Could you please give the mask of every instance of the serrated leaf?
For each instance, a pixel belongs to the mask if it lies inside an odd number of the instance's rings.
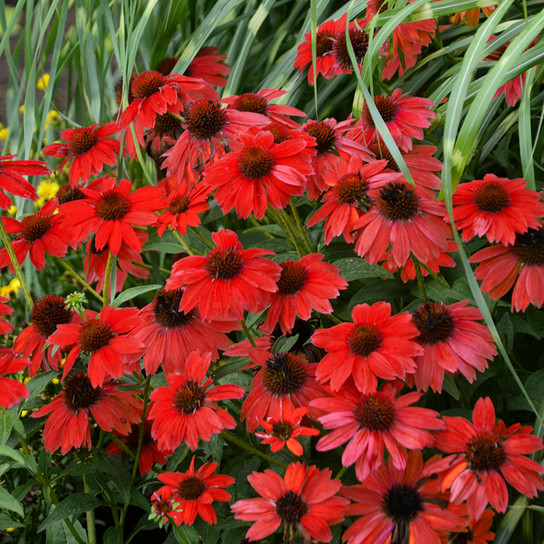
[[[162,285],[158,284],[149,285],[134,287],[128,289],[119,294],[111,303],[112,306],[118,307],[122,304],[144,293],[151,291],[156,291],[162,288]]]
[[[102,504],[100,500],[93,495],[85,493],[76,493],[71,495],[58,504],[49,514],[39,527],[37,532],[42,532],[50,526],[55,523],[74,516],[78,516],[84,512],[90,511]]]

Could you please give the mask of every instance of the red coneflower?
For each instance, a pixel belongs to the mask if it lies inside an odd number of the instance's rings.
[[[257,248],[244,250],[236,234],[232,231],[226,229],[212,234],[212,239],[217,247],[205,256],[189,256],[175,262],[172,268],[172,273],[165,287],[170,290],[185,287],[179,309],[188,312],[198,305],[202,319],[211,320],[221,317],[238,320],[243,319],[244,309],[256,314],[268,305],[271,293],[277,291],[277,284],[281,271],[280,265],[261,256],[274,254],[272,251]]]
[[[351,75],[353,67],[347,44],[346,27],[346,15],[339,20],[343,23],[343,28],[332,38],[333,44],[333,51],[335,74],[350,73]],[[359,20],[350,22],[348,31],[349,37],[357,63],[359,71],[366,54],[368,47],[369,38],[365,28],[368,22],[364,19],[357,19]]]
[[[480,12],[483,12],[488,18],[498,6],[490,6],[486,8],[478,8],[470,10],[461,11],[450,17],[450,21],[454,24],[458,24],[464,22],[468,25],[473,28],[477,27],[479,23]]]
[[[541,196],[538,192],[527,189],[525,180],[521,178],[514,179],[500,178],[492,174],[486,174],[483,179],[460,184],[453,195],[453,216],[458,229],[463,230],[462,235],[463,241],[468,241],[475,236],[481,237],[486,236],[490,242],[497,242],[506,245],[514,244],[517,233],[525,233],[529,228],[536,229],[541,224],[537,218],[544,216],[544,206],[540,201]]]
[[[279,289],[272,294],[270,308],[265,322],[261,328],[267,333],[271,333],[278,322],[284,334],[292,331],[297,316],[304,321],[310,319],[312,310],[325,314],[334,312],[329,300],[338,297],[339,291],[345,289],[348,285],[345,279],[340,275],[337,267],[329,263],[321,262],[324,256],[318,253],[304,256],[297,261],[291,260],[280,263],[282,269],[280,277],[277,283]]]
[[[58,202],[56,198],[48,201],[37,213],[25,217],[20,221],[7,217],[3,217],[2,221],[7,232],[11,234],[17,234],[12,244],[18,263],[21,265],[28,255],[35,268],[39,271],[45,267],[45,252],[58,258],[66,255],[70,241],[60,216],[54,214],[58,207]],[[10,264],[10,271],[15,272],[6,248],[1,248],[0,253],[0,269]]]
[[[130,393],[116,389],[117,385],[113,383],[105,383],[101,386],[95,388],[86,374],[81,373],[70,377],[64,382],[63,391],[49,404],[37,410],[32,415],[33,419],[50,414],[45,424],[43,435],[43,440],[46,450],[52,453],[60,448],[63,455],[73,448],[85,447],[90,450],[92,445],[90,429],[89,414],[93,417],[99,427],[105,431],[116,431],[124,435],[130,432],[132,424],[140,422],[141,416],[142,402]]]
[[[443,221],[445,206],[443,201],[439,201],[428,191],[420,191],[402,178],[370,192],[374,204],[372,208],[358,219],[353,228],[356,232],[355,250],[359,256],[364,257],[370,263],[374,264],[386,258],[393,264],[399,267],[404,266],[412,254],[424,264],[437,259],[442,251],[448,249],[448,240],[452,229]]]
[[[123,364],[126,358],[133,359],[135,355],[142,353],[144,346],[132,336],[127,335],[139,324],[138,311],[134,308],[126,308],[120,309],[109,306],[102,309],[100,313],[89,310],[84,310],[85,320],[76,315],[72,323],[58,325],[56,331],[48,340],[50,344],[60,346],[73,346],[65,360],[63,378],[68,374],[78,356],[82,352],[89,356],[88,375],[93,387],[101,386],[108,377],[115,379],[121,377],[124,372]]]
[[[275,532],[283,522],[284,526],[284,541],[293,542],[294,530],[298,530],[299,535],[307,542],[313,539],[320,542],[330,542],[333,536],[329,527],[343,521],[348,501],[336,495],[342,486],[340,480],[331,479],[332,472],[330,469],[320,470],[313,466],[308,467],[304,464],[299,462],[288,465],[284,478],[271,470],[267,470],[263,473],[254,472],[246,478],[261,498],[238,500],[231,508],[235,515],[235,519],[257,522],[246,532],[246,538],[252,541],[260,541]]]
[[[437,501],[434,481],[423,478],[424,468],[421,451],[408,452],[405,469],[396,469],[391,459],[387,466],[383,465],[367,477],[363,484],[343,488],[340,494],[355,502],[347,507],[347,515],[360,516],[344,533],[342,539],[349,544],[383,544],[391,542],[395,534],[399,541],[420,544],[440,544],[439,531],[448,530],[462,524],[462,519],[454,513],[439,506],[443,501]]]
[[[542,438],[530,434],[533,428],[516,424],[506,428],[502,421],[495,423],[495,411],[491,398],[478,399],[474,409],[472,423],[462,417],[443,417],[446,429],[436,434],[436,447],[446,452],[454,454],[433,463],[427,468],[427,474],[446,471],[445,477],[442,481],[443,489],[451,488],[451,502],[456,503],[466,500],[469,516],[474,519],[479,519],[489,502],[499,512],[505,512],[508,505],[508,493],[505,480],[521,493],[531,498],[536,496],[539,490],[544,490],[544,485],[541,475],[544,471],[544,467],[526,456],[542,449],[543,445]]]
[[[174,450],[184,441],[190,449],[195,450],[198,446],[198,439],[209,441],[213,434],[219,433],[224,428],[233,429],[236,425],[235,419],[224,410],[217,407],[217,400],[240,398],[244,396],[244,387],[228,384],[211,387],[213,381],[206,376],[211,360],[211,353],[201,355],[193,351],[186,359],[184,374],[174,373],[167,375],[168,386],[156,388],[150,395],[152,403],[148,416],[152,422],[152,435],[161,448]]]
[[[7,408],[11,408],[22,400],[28,397],[30,393],[24,384],[14,379],[2,377],[6,374],[13,374],[24,370],[30,363],[29,359],[19,357],[13,350],[5,348],[0,348],[0,406]]]
[[[206,463],[195,470],[194,465],[195,457],[193,456],[188,470],[184,473],[176,472],[165,472],[158,475],[158,479],[166,484],[156,492],[164,499],[172,502],[178,506],[168,516],[178,525],[193,525],[197,514],[205,521],[210,524],[218,523],[215,511],[211,504],[216,501],[225,502],[230,501],[231,495],[223,489],[234,484],[236,480],[230,476],[219,474],[213,474],[218,466],[218,462]]]
[[[144,366],[147,374],[155,374],[160,364],[166,375],[175,372],[183,373],[185,369],[185,361],[189,355],[193,351],[203,354],[210,351],[213,362],[219,358],[218,350],[226,350],[229,346],[229,341],[225,333],[241,328],[239,323],[225,320],[216,320],[212,322],[205,322],[200,318],[198,307],[193,309],[186,313],[179,310],[182,293],[181,289],[169,291],[162,289],[157,294],[152,302],[139,311],[140,323],[134,330],[134,336],[143,343],[146,347],[143,357]]]
[[[480,250],[470,257],[469,262],[479,264],[475,271],[476,279],[483,280],[480,288],[494,299],[499,299],[504,295],[514,286],[512,297],[512,308],[518,311],[525,311],[530,303],[539,308],[544,304],[544,229],[541,227],[537,229],[529,229],[525,234],[517,234],[514,246],[497,245]]]
[[[269,418],[277,419],[281,417],[282,409],[286,404],[290,404],[292,408],[308,407],[313,399],[324,397],[328,395],[328,391],[315,380],[316,363],[308,363],[300,357],[288,352],[278,352],[273,354],[262,349],[252,349],[249,354],[252,361],[260,367],[251,384],[252,388],[241,407],[240,421],[246,420],[247,431],[254,432],[261,420]],[[311,410],[311,416],[321,415],[317,411]]]
[[[352,311],[353,323],[343,323],[328,329],[317,330],[312,337],[312,342],[327,351],[327,355],[321,360],[316,372],[317,379],[321,382],[329,382],[332,390],[337,391],[351,375],[358,390],[364,393],[372,393],[376,391],[378,377],[388,380],[403,379],[406,375],[415,371],[416,365],[414,358],[424,351],[415,341],[418,331],[407,312],[392,316],[390,303],[378,302],[371,306],[364,304],[356,305]]]
[[[132,182],[127,179],[121,179],[117,185],[114,177],[107,177],[101,180],[100,187],[95,189],[87,188],[82,189],[87,198],[66,203],[62,207],[64,227],[81,229],[80,236],[84,240],[91,232],[95,234],[95,248],[100,250],[107,246],[110,252],[117,256],[123,242],[139,253],[143,246],[132,225],[143,226],[152,224],[157,220],[154,211],[159,210],[163,207],[163,190],[157,187],[143,187],[131,192]]]
[[[374,103],[397,145],[403,151],[409,151],[413,148],[412,138],[419,140],[423,139],[424,135],[423,129],[431,125],[430,119],[436,118],[436,114],[431,108],[435,107],[431,101],[425,98],[408,96],[408,94],[402,94],[402,90],[397,88],[391,96],[379,95],[374,97]],[[348,135],[358,141],[364,141],[367,146],[379,137],[367,103],[365,102],[362,109],[361,119],[350,131]]]
[[[445,372],[451,375],[462,373],[471,384],[476,377],[476,370],[483,372],[488,366],[487,359],[492,359],[497,353],[492,336],[488,328],[479,322],[484,318],[478,308],[467,307],[468,301],[462,301],[451,305],[435,302],[423,303],[413,314],[413,320],[421,335],[416,340],[424,349],[424,353],[416,358],[417,367],[413,377],[414,383],[419,390],[426,390],[429,386],[435,391],[441,392]]]
[[[5,156],[0,156],[0,208],[6,210],[11,206],[11,199],[3,192],[6,191],[15,195],[34,200],[38,198],[35,188],[26,180],[21,176],[38,175],[49,175],[50,171],[46,162],[34,160],[10,160],[18,155],[7,155]]]
[[[10,299],[7,297],[0,296],[0,315],[12,315],[14,311],[13,308],[6,304]],[[13,325],[8,322],[4,319],[0,317],[0,334],[4,335],[10,333],[13,329]]]
[[[65,307],[66,302],[64,298],[56,295],[48,295],[39,299],[34,305],[31,312],[31,324],[18,335],[14,342],[14,350],[26,357],[31,357],[32,363],[29,369],[29,377],[35,376],[43,363],[47,371],[51,368],[57,369],[61,359],[61,350],[50,345],[46,348],[47,339],[56,331],[58,325],[71,323],[74,313]]]
[[[336,448],[349,441],[342,455],[342,464],[347,467],[355,463],[356,476],[361,482],[384,463],[384,447],[394,467],[399,470],[405,468],[407,450],[420,450],[434,445],[434,438],[429,431],[445,428],[437,412],[424,408],[410,406],[419,400],[423,394],[413,392],[397,397],[397,391],[393,385],[386,384],[376,392],[365,394],[361,393],[349,382],[333,397],[313,400],[311,405],[326,413],[318,419],[326,430],[334,429],[331,433],[321,438],[316,446],[317,451],[326,451]]]
[[[289,204],[291,195],[302,195],[306,186],[307,178],[314,172],[311,164],[314,152],[313,148],[307,146],[308,142],[303,138],[289,139],[279,144],[274,143],[274,135],[269,131],[253,127],[230,143],[231,151],[205,170],[203,182],[207,186],[216,188],[215,198],[225,214],[236,207],[238,217],[247,218],[252,212],[257,218],[262,219],[269,204],[275,209],[282,209]]]
[[[69,178],[71,186],[77,186],[80,179],[84,182],[88,181],[92,175],[98,175],[102,170],[104,165],[116,165],[120,152],[120,144],[118,140],[108,137],[119,132],[120,128],[117,122],[111,122],[101,126],[97,124],[86,127],[82,127],[75,129],[67,129],[61,132],[61,137],[65,143],[55,143],[45,146],[42,151],[45,155],[64,159],[57,168],[61,173],[68,161],[72,161],[69,170]]]
[[[285,445],[294,455],[301,456],[303,453],[303,448],[296,439],[298,436],[315,436],[321,432],[317,429],[306,427],[301,425],[302,418],[308,413],[309,408],[305,407],[300,407],[293,410],[290,403],[286,403],[280,407],[281,412],[278,417],[270,417],[266,419],[259,418],[260,425],[264,428],[265,432],[256,432],[255,435],[260,438],[263,444],[270,444],[272,452],[281,451]]]

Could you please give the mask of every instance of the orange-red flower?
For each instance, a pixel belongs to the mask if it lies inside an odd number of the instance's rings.
[[[23,399],[28,397],[30,393],[24,384],[14,379],[2,377],[5,374],[13,374],[24,370],[30,363],[29,359],[19,357],[13,350],[5,348],[0,348],[0,406],[7,408],[11,408]]]
[[[14,311],[13,308],[4,303],[9,302],[9,298],[0,296],[0,315],[12,315]],[[0,317],[0,334],[4,335],[5,334],[9,334],[13,329],[13,325],[8,322],[4,319]]]

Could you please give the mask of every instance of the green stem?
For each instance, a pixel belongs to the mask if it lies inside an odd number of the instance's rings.
[[[290,206],[298,231],[301,235],[310,253],[314,253],[315,250],[308,236],[307,231],[302,222],[294,201],[293,197],[291,197],[290,202]]]
[[[192,232],[209,248],[213,250],[216,246],[201,233],[196,227],[192,227]]]
[[[442,286],[446,288],[449,288],[449,286],[444,279],[439,276],[427,265],[426,264],[419,261],[421,267],[425,269],[432,278],[436,281]]]
[[[248,327],[247,326],[245,319],[240,322],[242,326],[242,330],[252,346],[252,347],[256,347],[256,344],[252,335]]]
[[[288,235],[297,252],[300,258],[306,254],[306,250],[302,247],[295,233],[289,224],[284,219],[276,210],[269,206],[267,212],[275,223]]]
[[[181,235],[177,230],[172,228],[171,230],[176,238],[184,248],[188,255],[194,255],[195,253],[189,246],[185,241]]]
[[[338,473],[334,478],[335,479],[339,479],[339,481],[347,470],[348,467],[347,466],[343,466]]]
[[[63,266],[72,277],[98,299],[102,304],[104,301],[103,297],[86,282],[67,262],[60,258],[56,257],[56,261]]]
[[[31,310],[34,304],[27,284],[22,271],[19,264],[14,251],[8,234],[3,223],[0,218],[0,235],[9,256],[17,278],[18,278],[23,292],[24,297],[29,308]]]
[[[96,544],[96,536],[95,515],[94,510],[90,510],[86,512],[88,543],[91,544]],[[90,493],[91,489],[87,481],[86,475],[87,474],[83,473],[83,479],[84,489],[86,493]]]
[[[418,287],[420,291],[423,302],[428,302],[428,298],[426,290],[424,283],[424,279],[421,270],[421,263],[416,257],[412,255],[411,257],[415,268]]]
[[[109,295],[111,274],[113,266],[114,255],[109,251],[105,274],[104,284],[103,289],[103,306],[109,306]]]
[[[112,441],[119,446],[122,450],[123,451],[132,458],[136,457],[135,456],[134,452],[128,448],[125,443],[112,433],[108,433]]]
[[[131,265],[132,264],[141,268],[144,268],[149,270],[153,270],[153,266],[145,263],[135,262],[137,261],[131,261]],[[167,274],[171,274],[171,270],[159,267],[159,271]]]
[[[221,432],[222,437],[228,441],[239,446],[244,449],[258,456],[267,461],[285,469],[287,469],[287,465],[270,456],[251,446],[239,438],[233,433],[225,429],[224,428]]]

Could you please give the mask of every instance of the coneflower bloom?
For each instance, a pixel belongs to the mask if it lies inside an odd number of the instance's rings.
[[[158,215],[156,223],[158,235],[161,237],[169,226],[174,230],[177,230],[182,236],[186,234],[188,226],[196,227],[200,224],[201,220],[199,215],[209,209],[208,196],[210,189],[203,185],[193,188],[189,188],[184,180],[180,185],[163,198],[166,209]]]
[[[13,350],[5,348],[0,348],[0,406],[7,408],[11,408],[22,400],[28,397],[30,393],[25,385],[19,381],[11,378],[4,377],[5,374],[13,374],[24,370],[30,363],[29,359],[19,357]]]
[[[465,503],[457,505],[450,504],[449,509],[453,509],[456,512],[460,511],[466,524],[462,526],[444,533],[444,542],[456,542],[460,544],[489,544],[493,542],[496,533],[490,531],[493,524],[495,513],[491,510],[485,510],[481,517],[477,519],[469,518]]]
[[[340,290],[347,288],[347,282],[339,273],[339,269],[330,263],[322,262],[323,254],[316,253],[304,256],[297,261],[292,260],[279,263],[282,269],[280,277],[277,283],[279,289],[272,294],[270,308],[265,322],[261,329],[270,334],[278,322],[283,333],[292,332],[296,317],[306,321],[311,317],[312,310],[325,314],[334,312],[329,300],[338,297]]]
[[[202,319],[211,321],[217,317],[242,320],[244,309],[256,314],[268,305],[271,293],[277,290],[277,282],[281,273],[281,266],[261,256],[274,254],[271,251],[259,248],[244,250],[236,234],[232,231],[226,229],[212,234],[212,239],[217,247],[204,256],[189,256],[174,262],[172,273],[166,284],[168,290],[178,289],[185,286],[179,309],[188,312],[198,305]]]
[[[493,358],[497,353],[491,333],[485,325],[479,323],[483,318],[479,308],[467,307],[468,301],[462,301],[451,305],[435,302],[423,303],[413,314],[413,320],[420,333],[417,342],[423,346],[424,353],[416,358],[417,368],[413,376],[414,383],[419,390],[426,390],[429,386],[435,391],[441,392],[445,372],[451,375],[461,373],[471,384],[476,377],[476,370],[483,372],[488,366],[487,360]]]
[[[235,385],[227,384],[211,387],[212,381],[206,374],[210,364],[211,354],[201,355],[193,351],[186,359],[184,374],[174,373],[167,375],[168,386],[160,387],[154,390],[150,396],[152,403],[148,416],[152,423],[152,435],[161,448],[174,450],[184,441],[193,452],[198,446],[199,439],[209,441],[213,434],[220,433],[223,428],[233,429],[236,425],[234,418],[223,409],[218,408],[216,401],[243,397],[245,388]]]
[[[506,245],[514,244],[517,233],[526,233],[529,228],[534,229],[538,228],[540,224],[539,218],[544,216],[544,205],[540,200],[541,195],[537,192],[527,189],[525,180],[521,178],[514,179],[500,178],[492,174],[486,174],[482,180],[459,184],[453,196],[453,217],[458,229],[463,230],[462,238],[465,242],[471,240],[474,236],[485,237],[491,242],[497,242]]]
[[[402,90],[397,88],[390,97],[385,95],[378,95],[374,97],[374,103],[395,142],[402,151],[409,151],[413,148],[412,138],[422,140],[424,136],[424,129],[432,125],[430,120],[436,118],[436,113],[431,109],[435,105],[426,98],[410,96],[402,93]],[[351,130],[348,135],[355,140],[365,142],[367,146],[378,138],[378,133],[366,101],[362,109],[361,118]]]
[[[542,438],[530,434],[533,428],[516,424],[506,428],[502,421],[495,423],[495,410],[491,399],[487,397],[478,399],[473,412],[473,424],[462,417],[443,417],[446,429],[436,434],[436,447],[446,452],[453,454],[431,464],[427,470],[427,474],[445,471],[445,476],[442,481],[443,489],[451,488],[451,499],[453,503],[467,502],[469,516],[474,519],[479,519],[489,502],[499,512],[505,512],[508,505],[508,493],[505,480],[521,493],[531,498],[536,496],[539,490],[544,490],[544,485],[541,475],[544,471],[542,465],[526,456],[543,449]]]
[[[91,233],[95,233],[95,248],[100,250],[107,246],[110,252],[117,256],[123,242],[139,253],[142,247],[141,241],[132,226],[145,226],[155,223],[156,217],[154,211],[159,210],[163,207],[163,190],[157,187],[143,187],[131,192],[132,182],[127,179],[121,179],[117,185],[114,177],[107,177],[101,180],[100,187],[95,189],[87,188],[82,189],[87,198],[70,202],[63,205],[62,211],[64,216],[63,223],[65,227],[80,229],[80,238],[84,239]]]
[[[323,182],[330,187],[323,196],[321,200],[322,205],[307,223],[308,228],[325,219],[325,245],[330,243],[333,237],[343,234],[345,239],[349,243],[354,241],[352,233],[354,226],[361,214],[367,212],[372,203],[368,193],[371,184],[383,179],[387,181],[396,179],[399,175],[383,172],[387,164],[384,160],[374,161],[368,164],[363,165],[361,158],[353,155],[349,160],[338,159],[335,169],[323,173]]]
[[[328,395],[328,391],[315,380],[316,363],[308,363],[300,357],[288,352],[267,353],[263,350],[252,349],[249,354],[253,362],[260,367],[251,384],[252,387],[242,406],[240,417],[241,422],[245,420],[248,431],[254,432],[261,420],[269,418],[280,419],[283,407],[289,403],[292,408],[308,407],[313,399],[324,397]],[[315,410],[310,410],[310,416],[315,417],[322,414]]]
[[[167,375],[173,372],[183,373],[185,368],[185,361],[192,351],[196,351],[202,354],[210,352],[213,362],[219,358],[218,350],[226,350],[229,346],[229,341],[225,333],[229,332],[240,327],[238,322],[217,320],[210,322],[203,322],[199,315],[198,307],[191,310],[186,313],[179,310],[180,301],[182,296],[182,289],[168,291],[163,289],[158,292],[153,301],[142,309],[139,314],[140,323],[133,331],[134,337],[142,342],[146,347],[143,357],[144,366],[147,374],[155,374],[160,364]]]
[[[117,385],[113,383],[105,383],[101,386],[96,387],[92,385],[88,375],[80,373],[70,377],[64,382],[63,391],[49,404],[32,413],[32,417],[36,418],[49,415],[43,431],[43,440],[46,450],[52,453],[60,448],[63,455],[73,448],[79,448],[83,446],[90,450],[92,445],[89,416],[91,415],[102,430],[107,431],[116,431],[123,435],[129,434],[131,425],[140,421],[141,417],[142,402],[131,393],[115,389]]]
[[[452,229],[443,221],[445,206],[443,201],[439,201],[427,191],[419,191],[404,179],[391,182],[370,193],[374,203],[371,209],[360,217],[355,224],[356,236],[355,249],[358,255],[365,258],[369,263],[375,264],[388,257],[391,263],[399,267],[404,266],[412,254],[424,264],[438,258],[441,252],[448,248],[448,239]],[[390,248],[390,256],[386,253]]]
[[[259,219],[263,218],[269,203],[275,210],[284,208],[289,204],[291,195],[302,195],[306,186],[307,179],[314,171],[311,163],[315,152],[304,138],[289,139],[279,144],[274,143],[274,137],[271,132],[253,127],[230,143],[231,152],[227,153],[214,164],[206,168],[202,183],[216,189],[215,198],[225,214],[235,207],[238,217],[247,218],[252,213]]]
[[[346,26],[346,15],[339,20],[343,26],[332,39],[333,43],[333,51],[335,74],[352,73],[353,66],[347,45]],[[348,31],[349,37],[357,63],[359,70],[365,56],[368,48],[369,37],[365,29],[367,22],[364,18],[359,20],[350,22]]]
[[[226,153],[225,145],[235,139],[251,126],[266,126],[270,121],[266,115],[250,112],[244,112],[228,108],[223,108],[218,100],[201,99],[188,104],[184,112],[185,123],[182,124],[184,131],[174,146],[164,154],[165,158],[162,166],[167,169],[167,176],[176,176],[180,182],[185,178],[187,183],[196,185],[198,180],[193,169],[201,170],[206,165],[210,165]]]
[[[268,116],[271,123],[274,123],[292,128],[298,128],[299,124],[284,116],[306,117],[306,114],[302,111],[289,105],[274,104],[269,101],[287,94],[287,91],[271,88],[258,90],[257,93],[246,93],[223,98],[220,102],[227,103],[228,107],[242,112],[250,112],[257,113]]]
[[[458,24],[464,22],[469,26],[473,28],[477,27],[479,23],[480,14],[482,10],[486,17],[490,16],[496,8],[498,6],[490,6],[486,8],[478,8],[459,12],[450,17],[450,21],[454,24]]]
[[[469,262],[474,263],[479,263],[475,271],[476,279],[483,280],[480,288],[494,299],[502,298],[513,286],[512,301],[512,308],[518,311],[525,311],[530,303],[539,308],[544,304],[544,230],[541,225],[538,229],[529,229],[525,234],[517,234],[514,246],[497,245],[480,250],[470,257]]]
[[[300,436],[314,436],[319,434],[319,430],[314,428],[306,427],[301,425],[302,418],[308,413],[309,408],[305,407],[300,407],[293,410],[290,403],[282,405],[279,417],[270,417],[266,419],[259,418],[260,424],[263,428],[265,432],[256,432],[255,435],[259,438],[263,444],[270,444],[272,452],[281,451],[285,445],[294,455],[301,456],[303,453],[303,448],[296,438]]]
[[[139,323],[138,313],[136,308],[126,308],[120,309],[109,306],[102,309],[100,314],[90,310],[84,310],[85,320],[76,316],[72,323],[58,325],[56,331],[48,340],[50,344],[60,346],[72,346],[67,356],[64,366],[63,379],[68,374],[76,359],[82,352],[89,356],[88,375],[93,387],[101,386],[108,377],[115,379],[121,377],[124,372],[123,365],[126,359],[132,359],[142,353],[145,346],[133,337],[129,335]]]
[[[367,477],[363,484],[342,488],[341,495],[355,502],[348,506],[346,514],[350,516],[360,516],[343,534],[342,540],[350,544],[366,544],[370,542],[377,544],[391,543],[396,535],[396,541],[423,544],[440,544],[439,532],[449,530],[462,524],[462,519],[456,514],[439,506],[444,500],[438,500],[434,481],[424,478],[424,466],[421,451],[408,452],[405,469],[397,469],[390,458],[388,465],[383,465]]]
[[[260,541],[275,532],[284,523],[284,542],[293,542],[295,529],[304,541],[330,542],[333,537],[330,526],[343,521],[348,501],[336,495],[342,486],[340,480],[331,479],[332,473],[330,469],[319,470],[314,466],[307,467],[305,464],[296,462],[289,465],[283,478],[270,469],[262,473],[254,472],[247,477],[250,484],[261,497],[237,501],[231,508],[235,515],[235,519],[257,522],[246,532],[246,538],[251,541]]]
[[[12,307],[4,303],[9,302],[10,299],[7,297],[0,296],[0,315],[12,315],[14,311]],[[13,325],[11,324],[3,318],[0,318],[0,334],[4,335],[10,333],[13,329]]]
[[[58,325],[71,323],[74,313],[65,307],[66,301],[62,296],[48,295],[39,299],[34,305],[31,311],[31,324],[20,333],[15,340],[14,346],[15,351],[31,358],[32,363],[29,369],[29,377],[35,377],[43,362],[45,369],[57,369],[61,359],[61,350],[50,345],[46,346],[47,339],[56,331]]]
[[[35,268],[39,271],[45,267],[45,253],[58,257],[66,255],[69,242],[61,217],[54,215],[58,207],[58,202],[56,198],[47,202],[37,213],[25,217],[20,221],[7,217],[3,217],[2,221],[7,232],[16,236],[12,244],[18,263],[21,265],[28,255]],[[10,264],[10,271],[14,271],[7,249],[3,247],[0,251],[0,269]]]
[[[219,474],[213,474],[218,466],[218,462],[206,463],[195,470],[195,456],[193,456],[188,470],[184,473],[178,472],[164,472],[158,475],[158,479],[166,485],[158,490],[159,495],[164,499],[170,500],[178,506],[168,516],[178,525],[193,525],[197,514],[205,521],[210,524],[217,524],[217,518],[212,503],[216,501],[225,502],[230,501],[231,495],[223,489],[234,484],[236,480],[230,476]]]
[[[317,379],[321,382],[328,382],[332,390],[337,391],[351,375],[358,390],[364,393],[372,393],[376,391],[378,377],[388,380],[402,378],[415,371],[416,365],[414,358],[423,353],[423,349],[415,341],[418,331],[407,312],[391,316],[391,305],[385,302],[377,302],[371,306],[364,304],[356,305],[352,311],[353,323],[343,323],[327,329],[318,329],[311,338],[314,344],[326,350],[327,354],[320,362],[316,372]]]
[[[61,173],[66,164],[71,161],[69,172],[69,178],[71,186],[77,186],[80,180],[84,182],[88,181],[92,175],[98,175],[102,170],[104,165],[116,165],[120,152],[120,144],[118,140],[110,137],[122,130],[116,121],[102,125],[96,124],[86,127],[82,127],[75,129],[67,129],[61,132],[61,137],[64,143],[55,143],[45,146],[42,151],[45,155],[64,159],[57,168]]]
[[[11,200],[3,191],[35,201],[38,197],[36,190],[23,176],[46,175],[51,173],[46,162],[34,160],[10,160],[18,155],[7,155],[5,156],[0,156],[0,209],[7,210],[11,205]]]
[[[410,406],[420,399],[423,394],[413,392],[397,397],[397,390],[390,384],[386,384],[375,393],[362,394],[349,381],[335,396],[312,401],[311,405],[323,411],[325,415],[318,418],[325,430],[334,430],[320,439],[316,446],[317,451],[328,451],[348,442],[342,455],[342,464],[347,467],[355,463],[356,476],[361,482],[384,463],[384,447],[394,467],[401,470],[406,467],[407,450],[420,450],[434,445],[434,438],[429,431],[443,429],[444,425],[435,411],[425,408]]]

